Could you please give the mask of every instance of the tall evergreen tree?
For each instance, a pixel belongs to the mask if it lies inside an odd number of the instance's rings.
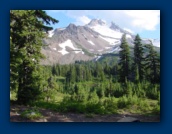
[[[105,74],[110,75],[110,68],[107,63],[108,62],[105,63],[104,72]]]
[[[41,49],[43,45],[42,40],[45,36],[44,32],[47,32],[53,28],[45,25],[50,25],[50,22],[55,23],[59,22],[57,20],[47,15],[45,11],[39,10],[11,10],[10,13],[10,47],[11,53],[10,57],[11,59],[10,64],[11,74],[14,72],[17,73],[17,77],[14,77],[14,75],[11,75],[11,76],[13,80],[18,81],[18,91],[17,96],[18,102],[25,104],[31,101],[36,100],[40,93],[40,79],[41,77],[39,73],[39,67],[40,69],[39,63],[40,59],[44,57],[41,53]],[[16,66],[19,69],[15,70]]]
[[[52,69],[52,74],[54,75],[58,75],[58,70],[55,64],[54,66],[53,64]]]
[[[144,74],[143,62],[142,64],[143,60],[143,46],[142,45],[140,36],[137,34],[134,41],[134,67],[135,71],[137,66],[138,67],[138,71],[139,75],[138,73],[139,79],[139,80],[143,80]],[[135,75],[136,77],[136,74]]]
[[[122,36],[121,43],[120,47],[121,49],[119,53],[120,60],[119,61],[120,68],[119,72],[120,78],[119,78],[121,82],[125,82],[125,80],[129,78],[130,68],[130,53],[128,44],[126,40],[126,36],[125,34]]]
[[[148,80],[149,78],[152,82],[153,83],[159,83],[160,81],[160,59],[157,52],[154,50],[153,45],[147,45],[146,48],[147,48],[149,52],[147,56],[145,58],[145,67],[148,73]]]

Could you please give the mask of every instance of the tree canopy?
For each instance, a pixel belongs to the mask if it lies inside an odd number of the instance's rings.
[[[10,65],[11,83],[11,87],[16,87],[18,90],[18,101],[21,103],[26,103],[36,99],[39,95],[39,89],[41,82],[40,84],[41,79],[39,71],[39,63],[40,59],[44,57],[41,52],[41,49],[43,45],[42,40],[45,36],[45,32],[49,32],[48,31],[53,29],[54,28],[50,27],[46,25],[50,25],[51,21],[52,23],[56,23],[59,22],[55,19],[47,15],[45,11],[39,10],[11,10],[10,13],[10,54],[11,52],[10,59]]]

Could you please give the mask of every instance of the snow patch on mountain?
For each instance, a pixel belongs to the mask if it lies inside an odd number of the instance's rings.
[[[148,41],[152,42],[152,45],[158,47],[160,47],[160,39],[148,39],[144,38],[141,40],[146,40],[144,41],[150,40]]]
[[[96,45],[90,40],[88,40],[89,43],[93,45]]]
[[[67,49],[62,49],[61,51],[57,51],[59,52],[63,55],[70,53],[69,52],[65,50]]]
[[[119,52],[121,49],[119,46],[112,49],[113,50],[108,51],[108,53]]]
[[[131,35],[127,34],[126,33],[126,38],[132,38]]]
[[[96,61],[101,58],[101,56],[97,56],[95,60]]]
[[[105,47],[105,49],[109,49],[113,47]]]
[[[83,51],[75,51],[76,54],[81,52]]]
[[[106,37],[98,36],[101,38],[107,41],[107,43],[108,41],[110,45],[114,45],[118,43],[119,41],[119,40]]]
[[[101,34],[102,35],[114,38],[119,38],[120,39],[121,38],[123,33],[116,31],[115,31],[111,29],[106,25],[101,26],[103,25],[94,25],[96,26],[91,26],[90,28],[95,31]]]
[[[57,52],[59,52],[63,55],[70,53],[67,51],[66,52],[66,47],[69,47],[73,49],[74,50],[76,50],[78,49],[74,47],[71,41],[71,40],[68,39],[68,40],[58,45],[63,49]],[[74,52],[77,53],[76,51]]]
[[[54,34],[54,30],[52,30],[48,32],[48,37],[52,37]]]
[[[52,49],[56,50],[58,49],[54,48]]]
[[[60,28],[57,30],[65,30],[67,28]]]
[[[153,45],[157,47],[160,47],[160,39],[151,39]]]

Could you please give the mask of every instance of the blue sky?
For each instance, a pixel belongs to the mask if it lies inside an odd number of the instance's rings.
[[[133,34],[137,34],[137,33],[143,38],[160,38],[160,10],[46,10],[47,14],[60,21],[59,22],[58,24],[52,25],[54,29],[68,26],[71,23],[73,23],[77,25],[84,25],[89,23],[91,19],[95,18],[96,19],[101,19],[105,21],[106,21],[107,25],[110,25],[112,21],[121,27],[131,32],[133,32]]]

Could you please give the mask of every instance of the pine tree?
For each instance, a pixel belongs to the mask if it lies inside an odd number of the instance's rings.
[[[128,44],[126,40],[126,36],[125,33],[122,37],[121,42],[121,46],[120,44],[121,51],[119,53],[120,60],[119,61],[120,68],[119,70],[119,74],[120,78],[119,78],[121,82],[125,82],[125,80],[129,78],[130,64],[130,53]]]
[[[107,61],[105,64],[104,73],[108,75],[110,75],[110,68],[107,63]]]
[[[86,70],[85,68],[86,74],[86,81],[92,80],[91,79],[91,75],[90,68],[86,66]]]
[[[71,66],[70,69],[71,74],[70,79],[70,80],[73,84],[76,80],[76,71],[75,66]]]
[[[143,80],[144,74],[143,62],[142,64],[143,60],[143,46],[142,45],[140,36],[137,34],[134,41],[134,69],[136,69],[136,65],[138,67],[138,71],[139,75],[137,76],[139,76],[139,80]]]
[[[58,75],[58,71],[55,64],[54,66],[53,64],[52,69],[52,74],[54,75]]]
[[[136,64],[135,75],[135,83],[139,83],[139,77],[140,79],[139,74],[138,66]]]
[[[18,82],[18,91],[17,96],[18,102],[25,104],[35,100],[37,99],[40,93],[40,89],[39,89],[41,84],[40,81],[41,77],[39,73],[40,66],[39,63],[40,59],[44,57],[41,52],[41,49],[43,45],[42,40],[45,36],[44,32],[47,32],[52,29],[53,28],[45,25],[44,24],[50,25],[50,22],[55,23],[59,22],[55,19],[47,15],[45,11],[39,10],[11,10],[10,13],[10,36],[11,40],[10,45],[11,54],[10,58],[10,64],[11,74],[14,72],[17,73],[17,77],[15,78],[14,75],[11,75],[12,78],[13,79]],[[16,66],[19,69],[15,70]]]
[[[158,55],[156,51],[154,50],[153,45],[147,45],[146,48],[147,48],[149,52],[147,56],[145,58],[145,69],[147,70],[148,74],[148,79],[150,79],[152,83],[159,83],[160,81],[160,60]]]
[[[82,73],[81,74],[81,69],[80,65],[77,65],[76,68],[76,82],[78,82],[82,81],[81,77]]]
[[[21,62],[19,54],[17,52],[14,47],[15,45],[11,42],[11,38],[10,41],[10,46],[11,44],[10,51],[10,62],[11,60],[10,65],[10,77],[11,75],[10,80],[10,90],[14,90],[17,91],[18,83],[18,67],[20,62]]]
[[[61,76],[61,66],[58,64],[57,63],[58,75]]]

